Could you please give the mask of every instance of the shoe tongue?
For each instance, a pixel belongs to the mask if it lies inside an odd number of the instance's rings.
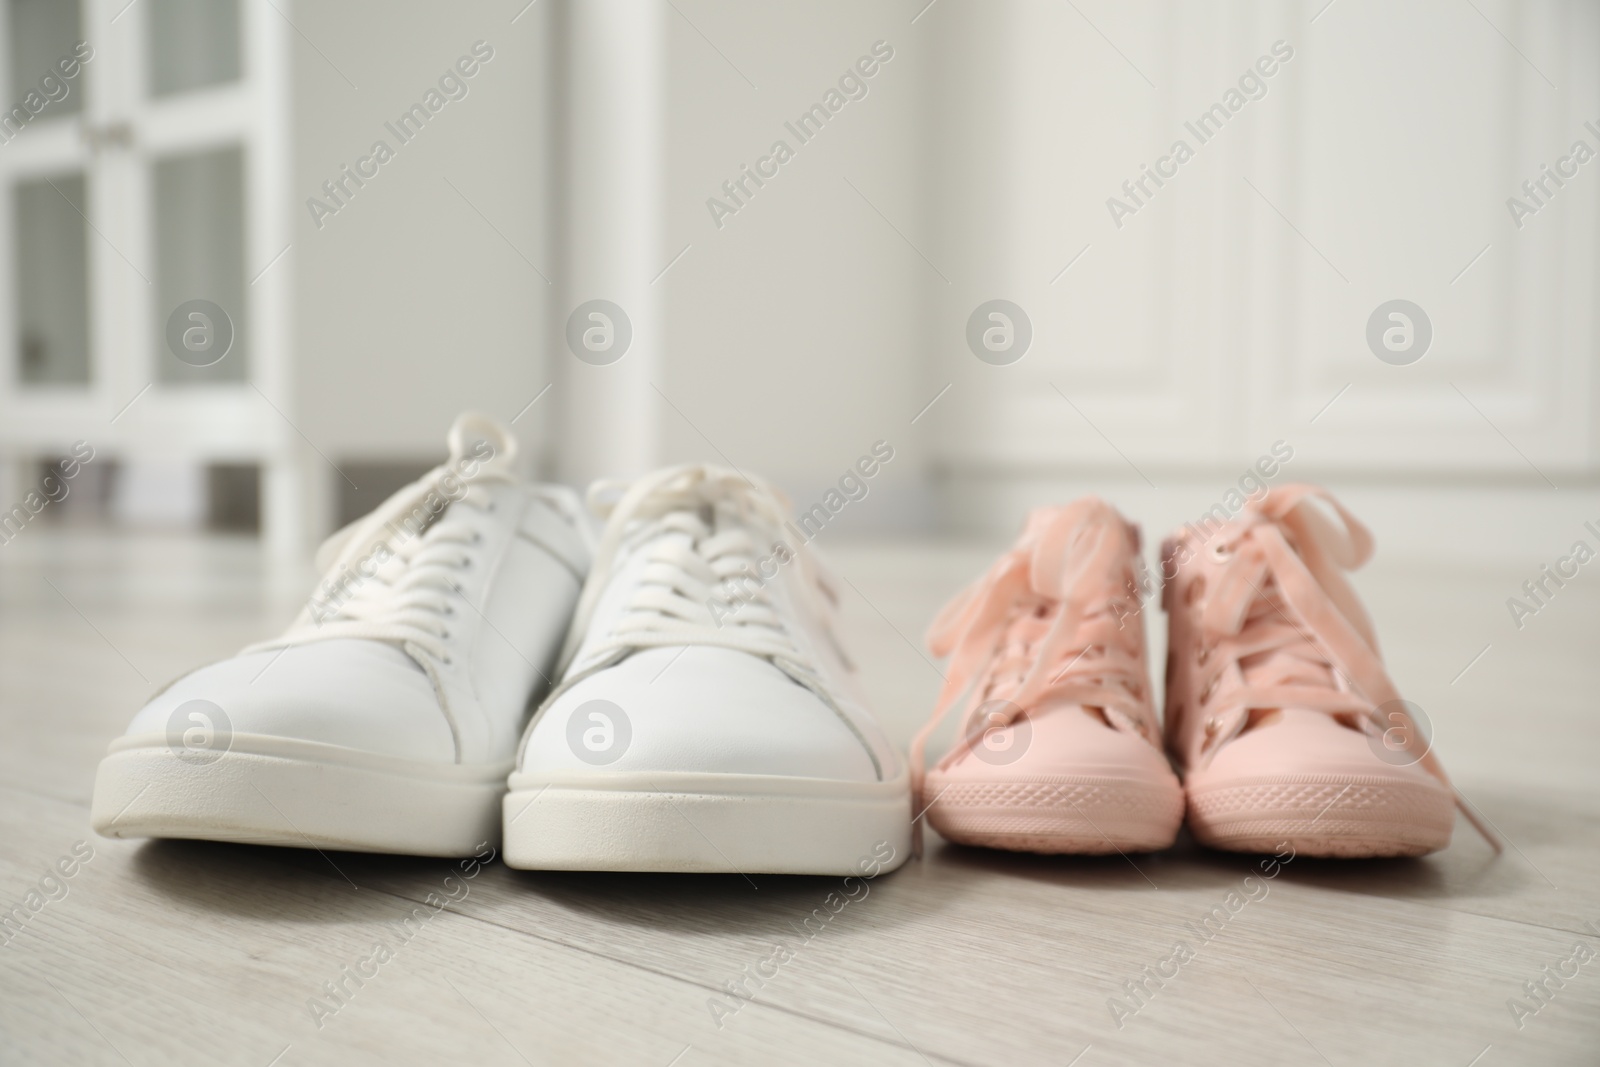
[[[1326,664],[1312,662],[1281,649],[1246,657],[1239,663],[1247,685],[1258,687],[1292,685],[1331,687],[1335,684],[1333,673]]]
[[[1299,685],[1334,688],[1337,683],[1332,668],[1308,638],[1285,647],[1276,648],[1244,657],[1238,663],[1246,684],[1256,687]],[[1245,623],[1246,630],[1254,623],[1280,621],[1289,618],[1275,586],[1268,585],[1264,597],[1259,597],[1252,606]]]
[[[1040,619],[1034,610],[1016,619],[1008,628],[997,656],[988,696],[988,700],[1009,700],[1018,692],[1026,674],[1030,670],[1039,645],[1044,639],[1049,629],[1051,620],[1048,616]]]
[[[1011,701],[1018,694],[1061,607],[1059,602],[1041,601],[1030,610],[1016,618],[1007,629],[992,676],[993,681],[985,701]],[[1055,667],[1058,671],[1071,662],[1070,658]],[[1039,615],[1041,609],[1046,613]]]
[[[515,476],[514,461],[518,451],[517,441],[510,431],[488,415],[470,411],[458,415],[448,434],[449,461],[454,471],[462,477],[485,478],[511,478]]]
[[[444,464],[419,480],[397,491],[372,512],[334,533],[317,550],[314,563],[319,572],[327,574],[340,560],[368,552],[394,528],[403,529],[408,536],[419,535],[436,522],[465,491],[468,484],[489,480],[516,481],[514,461],[518,448],[514,435],[489,416],[469,411],[457,417],[448,434],[449,456]]]

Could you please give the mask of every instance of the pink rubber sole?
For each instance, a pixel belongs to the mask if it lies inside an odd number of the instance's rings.
[[[1183,793],[1175,779],[1169,786],[1106,778],[1068,776],[1002,781],[953,780],[934,771],[927,778],[928,795],[935,798],[926,812],[930,823],[945,839],[967,845],[1050,854],[1100,854],[1159,850],[1172,845],[1184,813]]]
[[[1245,852],[1274,852],[1286,841],[1301,855],[1344,858],[1418,856],[1447,847],[1454,825],[1454,801],[1448,791],[1423,784],[1327,775],[1242,780],[1188,790],[1188,822],[1197,841],[1211,848]]]

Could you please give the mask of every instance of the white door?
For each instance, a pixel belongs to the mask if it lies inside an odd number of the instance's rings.
[[[1600,468],[1600,325],[1593,308],[1600,277],[1600,162],[1587,162],[1600,147],[1600,17],[1592,3],[1284,6],[1244,0],[1219,7],[1113,5],[1018,7],[997,18],[969,4],[937,20],[948,83],[934,130],[937,239],[974,252],[935,307],[935,335],[945,359],[927,393],[953,382],[940,414],[942,462],[961,492],[978,493],[1006,478],[1037,496],[1031,477],[1061,477],[1056,493],[1078,492],[1086,477],[1137,487],[1187,485],[1204,494],[1282,439],[1297,449],[1291,477],[1356,484],[1502,485],[1520,494],[1589,483]],[[1006,297],[1030,316],[1033,346],[1002,367],[980,362],[963,338],[969,314],[993,297]],[[1386,353],[1374,338],[1402,299],[1418,309],[1415,347]],[[990,514],[957,493],[962,515]],[[1531,217],[1512,210],[1520,202],[1543,206]]]

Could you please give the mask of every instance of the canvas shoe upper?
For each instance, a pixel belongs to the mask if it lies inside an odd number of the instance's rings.
[[[590,491],[591,504],[607,521],[563,657],[561,681],[529,728],[505,804],[507,863],[532,868],[856,874],[876,854],[880,869],[904,860],[910,827],[907,769],[866,709],[855,674],[833,631],[836,589],[815,555],[785,528],[786,509],[769,486],[717,466],[684,466],[663,470],[630,485],[600,484]]]
[[[1287,840],[1299,853],[1326,856],[1417,855],[1449,844],[1456,805],[1497,849],[1498,840],[1457,795],[1383,666],[1371,621],[1343,573],[1367,561],[1374,547],[1370,533],[1323,488],[1296,484],[1271,489],[1215,530],[1186,527],[1163,545],[1164,605],[1170,618],[1166,742],[1185,779],[1191,829],[1199,841],[1214,847],[1244,851],[1273,851]]]
[[[1171,844],[1182,817],[1183,795],[1160,747],[1160,730],[1151,700],[1141,606],[1145,581],[1138,530],[1101,499],[1085,498],[1066,506],[1033,510],[1017,543],[942,611],[928,633],[933,654],[950,657],[946,682],[933,716],[912,744],[912,766],[920,771],[925,744],[952,708],[963,709],[956,743],[929,771],[919,791],[930,822],[942,835],[957,842],[1040,852],[1094,853],[1157,849]]]
[[[576,493],[527,483],[514,473],[515,439],[486,416],[464,415],[450,429],[448,460],[324,543],[316,561],[324,575],[311,599],[285,633],[180,678],[151,699],[112,747],[97,776],[92,821],[99,832],[113,836],[176,836],[429,854],[468,854],[497,839],[499,801],[532,699],[544,692],[587,570],[589,529]]]

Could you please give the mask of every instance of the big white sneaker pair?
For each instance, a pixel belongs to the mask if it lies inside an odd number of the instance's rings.
[[[814,557],[785,540],[783,507],[772,489],[726,470],[695,466],[667,469],[627,487],[596,485],[590,501],[610,519],[598,534],[582,502],[568,489],[524,483],[513,471],[514,439],[486,417],[468,415],[451,428],[449,460],[331,539],[318,555],[325,579],[286,634],[179,679],[145,705],[99,767],[91,816],[96,831],[114,837],[177,837],[439,856],[468,855],[503,836],[506,862],[522,868],[860,875],[894,868],[910,854],[910,772],[869,715],[832,629],[833,590]]]

